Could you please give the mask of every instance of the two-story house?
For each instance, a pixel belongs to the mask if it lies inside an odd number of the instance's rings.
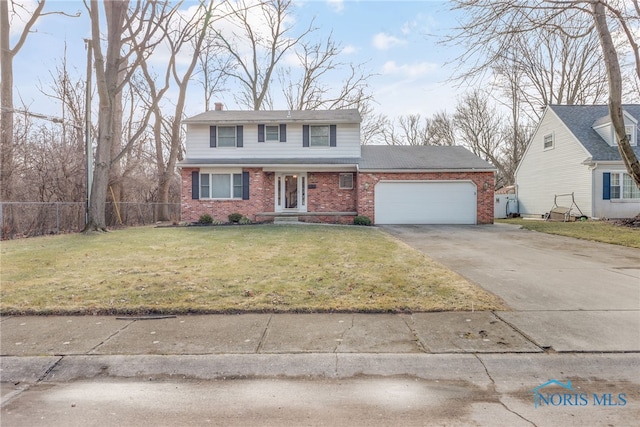
[[[495,168],[461,147],[360,146],[360,113],[356,110],[292,111],[230,111],[217,104],[215,109],[187,119],[186,156],[180,163],[182,182],[182,220],[195,221],[206,212],[218,220],[226,222],[229,214],[237,212],[255,221],[271,221],[279,217],[293,217],[305,222],[352,223],[356,215],[368,216],[377,224],[412,223],[491,223],[493,219],[493,193]]]
[[[519,211],[523,216],[543,217],[553,207],[556,195],[573,194],[573,200],[567,196],[561,196],[556,200],[559,206],[569,207],[574,201],[578,208],[585,216],[600,218],[620,218],[633,217],[640,213],[640,190],[628,173],[620,155],[607,105],[550,105],[546,109],[516,171],[516,183]],[[639,134],[640,105],[623,105],[625,126],[632,148],[640,158]]]

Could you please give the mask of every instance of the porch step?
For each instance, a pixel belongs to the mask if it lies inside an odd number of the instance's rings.
[[[274,218],[274,224],[284,224],[299,223],[299,217],[295,216],[277,216],[275,217]]]

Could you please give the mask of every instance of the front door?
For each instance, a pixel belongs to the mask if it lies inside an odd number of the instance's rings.
[[[307,190],[306,177],[306,173],[276,173],[275,198],[275,212],[306,212],[306,194]]]

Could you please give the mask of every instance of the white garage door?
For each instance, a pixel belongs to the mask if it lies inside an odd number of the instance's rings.
[[[398,181],[394,182],[379,182],[375,188],[375,224],[476,224],[477,219],[476,210],[476,187],[472,182],[466,181]]]

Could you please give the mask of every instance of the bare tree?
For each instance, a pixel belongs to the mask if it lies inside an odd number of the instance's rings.
[[[465,21],[455,39],[467,48],[465,59],[476,59],[470,73],[474,74],[506,56],[503,54],[510,51],[510,46],[519,44],[515,41],[527,37],[534,43],[540,43],[540,34],[567,35],[574,39],[583,39],[596,30],[600,43],[599,53],[606,67],[609,87],[609,109],[618,140],[618,148],[629,173],[640,187],[640,163],[631,147],[624,128],[622,108],[622,96],[625,83],[622,71],[619,64],[618,53],[626,47],[629,51],[636,76],[640,80],[640,55],[635,33],[632,28],[640,22],[640,9],[639,0],[547,0],[539,2],[524,2],[517,0],[455,0],[456,8],[464,12]],[[620,35],[620,45],[614,44],[611,33],[610,24]],[[571,27],[572,23],[588,23]],[[582,75],[578,74],[574,78],[582,80]]]
[[[290,19],[293,6],[293,0],[260,0],[255,6],[244,0],[233,3],[226,3],[231,9],[229,18],[235,29],[229,34],[225,34],[221,31],[217,31],[219,45],[232,60],[233,68],[226,74],[240,84],[241,90],[236,96],[236,101],[240,104],[254,110],[264,109],[265,105],[270,104],[269,91],[276,67],[283,57],[307,35],[313,31],[313,22],[301,32],[293,35],[293,26]],[[242,47],[242,43],[248,43],[248,52]]]
[[[199,60],[199,53],[211,24],[215,4],[212,0],[200,4],[196,12],[190,17],[185,17],[180,14],[175,14],[176,18],[171,21],[164,19],[160,25],[165,36],[165,40],[169,48],[169,59],[164,74],[163,87],[156,88],[156,78],[151,74],[146,60],[141,61],[141,69],[149,89],[148,108],[152,110],[155,122],[153,127],[156,161],[158,172],[158,220],[169,220],[169,192],[172,179],[175,178],[175,167],[181,148],[181,123],[184,113],[188,84]],[[172,81],[177,87],[177,98],[171,115],[162,114],[160,102],[170,87]],[[187,46],[192,49],[185,69],[181,71],[177,61],[178,54]]]
[[[438,145],[449,146],[456,145],[455,127],[453,117],[444,111],[436,112],[433,117],[426,120],[427,145]]]
[[[91,0],[89,4],[84,3],[89,12],[96,77],[96,83],[99,101],[98,120],[98,130],[94,169],[89,208],[89,216],[84,231],[106,230],[105,210],[110,170],[113,164],[119,162],[127,153],[139,136],[143,134],[151,113],[146,114],[137,131],[127,142],[117,155],[113,148],[121,133],[120,99],[123,87],[130,79],[137,69],[143,57],[150,55],[154,46],[160,42],[155,35],[158,28],[156,15],[166,9],[166,4],[149,1],[138,1],[130,12],[128,0],[103,3],[106,23],[106,55],[104,55],[101,43],[101,24],[98,0]]]
[[[196,79],[202,86],[205,104],[205,111],[211,110],[211,102],[214,95],[219,91],[223,90],[232,66],[232,61],[230,56],[224,54],[224,49],[216,42],[217,36],[208,31],[200,49],[196,51],[198,55],[198,71],[195,73]]]
[[[38,0],[35,9],[30,12],[21,4],[8,0],[0,0],[0,119],[0,200],[11,200],[13,189],[12,181],[13,165],[14,136],[13,132],[14,122],[13,75],[13,60],[24,45],[29,34],[40,17],[52,14],[59,14],[70,16],[61,12],[44,12],[46,0]],[[9,5],[13,6],[11,12],[13,16],[26,15],[28,18],[13,47],[11,47],[11,26]]]
[[[489,98],[486,93],[480,90],[475,90],[464,95],[458,102],[454,116],[454,121],[461,143],[470,149],[473,153],[496,166],[499,172],[495,185],[500,185],[504,174],[504,168],[500,156],[500,149],[503,144],[503,121],[501,116],[495,108],[489,105]]]
[[[331,34],[325,40],[312,42],[302,41],[297,48],[295,54],[300,67],[294,68],[290,67],[279,70],[279,77],[283,92],[289,109],[298,110],[330,109],[341,108],[353,108],[363,102],[372,100],[372,94],[367,92],[367,83],[372,74],[362,72],[363,65],[347,64],[339,61],[338,58],[343,49],[333,38]],[[348,67],[350,71],[349,75],[341,81],[340,85],[336,85],[332,80],[334,71],[343,71]]]

